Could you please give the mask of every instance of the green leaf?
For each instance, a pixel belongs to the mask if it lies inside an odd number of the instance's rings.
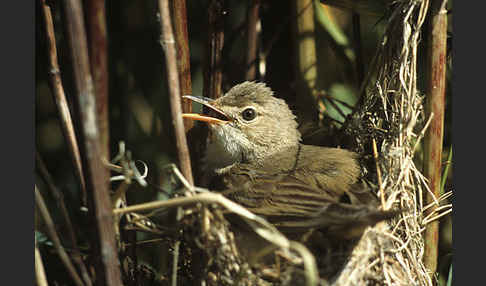
[[[345,119],[344,116],[351,114],[352,110],[344,104],[340,103],[343,102],[351,106],[354,106],[356,102],[356,98],[354,93],[352,89],[348,85],[340,84],[333,84],[329,90],[329,96],[335,99],[332,104],[330,101],[333,99],[324,98],[323,101],[325,105],[327,110],[327,114],[331,117],[343,123]]]
[[[315,13],[317,21],[328,33],[338,46],[339,46],[343,49],[344,53],[352,63],[355,59],[355,55],[349,40],[345,34],[337,24],[331,19],[328,16],[321,5],[318,0],[314,1]]]
[[[440,188],[441,196],[444,192],[444,189],[445,185],[448,175],[449,171],[449,167],[452,163],[452,145],[449,150],[448,158],[443,173],[441,180]]]
[[[46,235],[41,232],[37,231],[34,232],[35,236],[35,240],[36,240],[38,245],[42,245],[53,246],[53,244]]]

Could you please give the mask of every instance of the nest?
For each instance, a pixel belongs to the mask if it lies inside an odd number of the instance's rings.
[[[422,137],[428,121],[424,116],[421,96],[416,87],[417,51],[421,29],[428,7],[428,1],[396,1],[390,9],[386,31],[373,60],[363,88],[359,106],[345,124],[345,133],[354,140],[354,149],[358,152],[372,155],[375,166],[374,179],[378,187],[378,194],[385,210],[398,206],[405,211],[393,220],[380,223],[366,230],[360,240],[342,251],[342,256],[329,260],[282,235],[273,226],[220,195],[197,189],[186,183],[186,189],[191,191],[184,197],[153,203],[145,208],[179,208],[179,231],[175,241],[172,277],[165,282],[179,280],[178,285],[195,278],[206,285],[432,285],[432,281],[422,261],[424,246],[422,235],[424,224],[422,194],[428,191],[425,179],[414,165],[413,156],[418,143]],[[273,260],[254,268],[253,258],[243,255],[237,245],[232,226],[223,215],[224,210],[238,215],[254,234],[267,242],[266,253],[274,253]],[[143,211],[143,207],[126,207],[122,212]],[[322,273],[333,273],[323,280]],[[338,269],[324,269],[332,264]]]
[[[417,51],[421,27],[424,21],[428,6],[428,1],[399,1],[394,6],[389,17],[385,34],[374,58],[360,108],[353,115],[346,131],[355,136],[358,149],[362,149],[366,146],[371,146],[376,149],[379,155],[376,159],[376,177],[383,206],[386,210],[395,204],[408,211],[387,223],[383,222],[372,228],[368,229],[354,249],[348,262],[337,279],[334,285],[366,285],[370,284],[401,285],[432,285],[431,279],[422,261],[424,246],[422,235],[423,227],[423,216],[422,193],[428,191],[425,179],[415,166],[413,158],[417,145],[424,133],[427,123],[424,117],[422,98],[416,87]]]

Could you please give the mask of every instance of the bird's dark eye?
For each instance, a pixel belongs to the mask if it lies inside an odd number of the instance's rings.
[[[246,121],[250,121],[254,119],[255,119],[256,115],[257,115],[255,109],[251,108],[246,108],[242,113],[242,118]]]

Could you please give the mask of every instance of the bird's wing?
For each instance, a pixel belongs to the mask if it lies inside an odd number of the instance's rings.
[[[347,233],[341,236],[353,236],[362,233],[365,227],[393,216],[397,213],[393,211],[382,211],[373,206],[365,205],[356,205],[340,202],[335,193],[322,188],[322,184],[302,179],[307,177],[295,172],[274,174],[261,169],[257,171],[249,166],[242,164],[233,169],[229,174],[224,177],[224,182],[227,187],[223,194],[258,215],[264,216],[283,231],[300,231],[312,228],[326,228],[335,233]]]
[[[267,216],[276,215],[301,216],[306,217],[311,213],[318,211],[322,206],[332,202],[337,202],[335,196],[326,193],[292,173],[278,173],[278,174],[261,169],[256,170],[249,165],[241,164],[233,168],[231,172],[224,176],[223,180],[226,187],[222,193],[258,214]]]
[[[305,183],[339,198],[340,201],[348,201],[355,205],[365,204],[377,206],[378,202],[377,197],[371,185],[361,177],[361,169],[357,160],[359,156],[355,153],[344,149],[302,145],[302,151],[297,166],[294,171],[297,176],[305,178]]]
[[[295,172],[275,174],[264,172],[260,170],[256,171],[248,166],[239,165],[223,178],[227,188],[222,194],[242,205],[254,213],[262,216],[282,230],[288,232],[300,231],[315,228],[329,229],[333,233],[339,236],[348,238],[361,234],[365,227],[395,215],[397,211],[382,211],[371,205],[356,205],[340,202],[339,197],[332,193],[317,187],[316,183],[308,182],[300,178],[308,178],[296,175]]]

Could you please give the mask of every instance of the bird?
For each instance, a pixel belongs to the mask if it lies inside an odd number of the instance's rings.
[[[206,151],[202,159],[202,167],[206,176],[210,178],[210,189],[219,191],[225,196],[268,220],[284,233],[304,233],[312,229],[318,229],[333,237],[345,239],[353,239],[361,236],[367,226],[371,226],[380,221],[394,217],[399,211],[381,209],[376,195],[368,183],[362,177],[357,153],[342,148],[326,147],[303,144],[295,116],[283,99],[276,97],[273,91],[263,82],[246,81],[234,86],[221,97],[215,100],[206,98],[187,95],[183,97],[205,105],[209,111],[205,114],[193,113],[184,113],[183,118],[205,122],[208,126],[209,132]]]

